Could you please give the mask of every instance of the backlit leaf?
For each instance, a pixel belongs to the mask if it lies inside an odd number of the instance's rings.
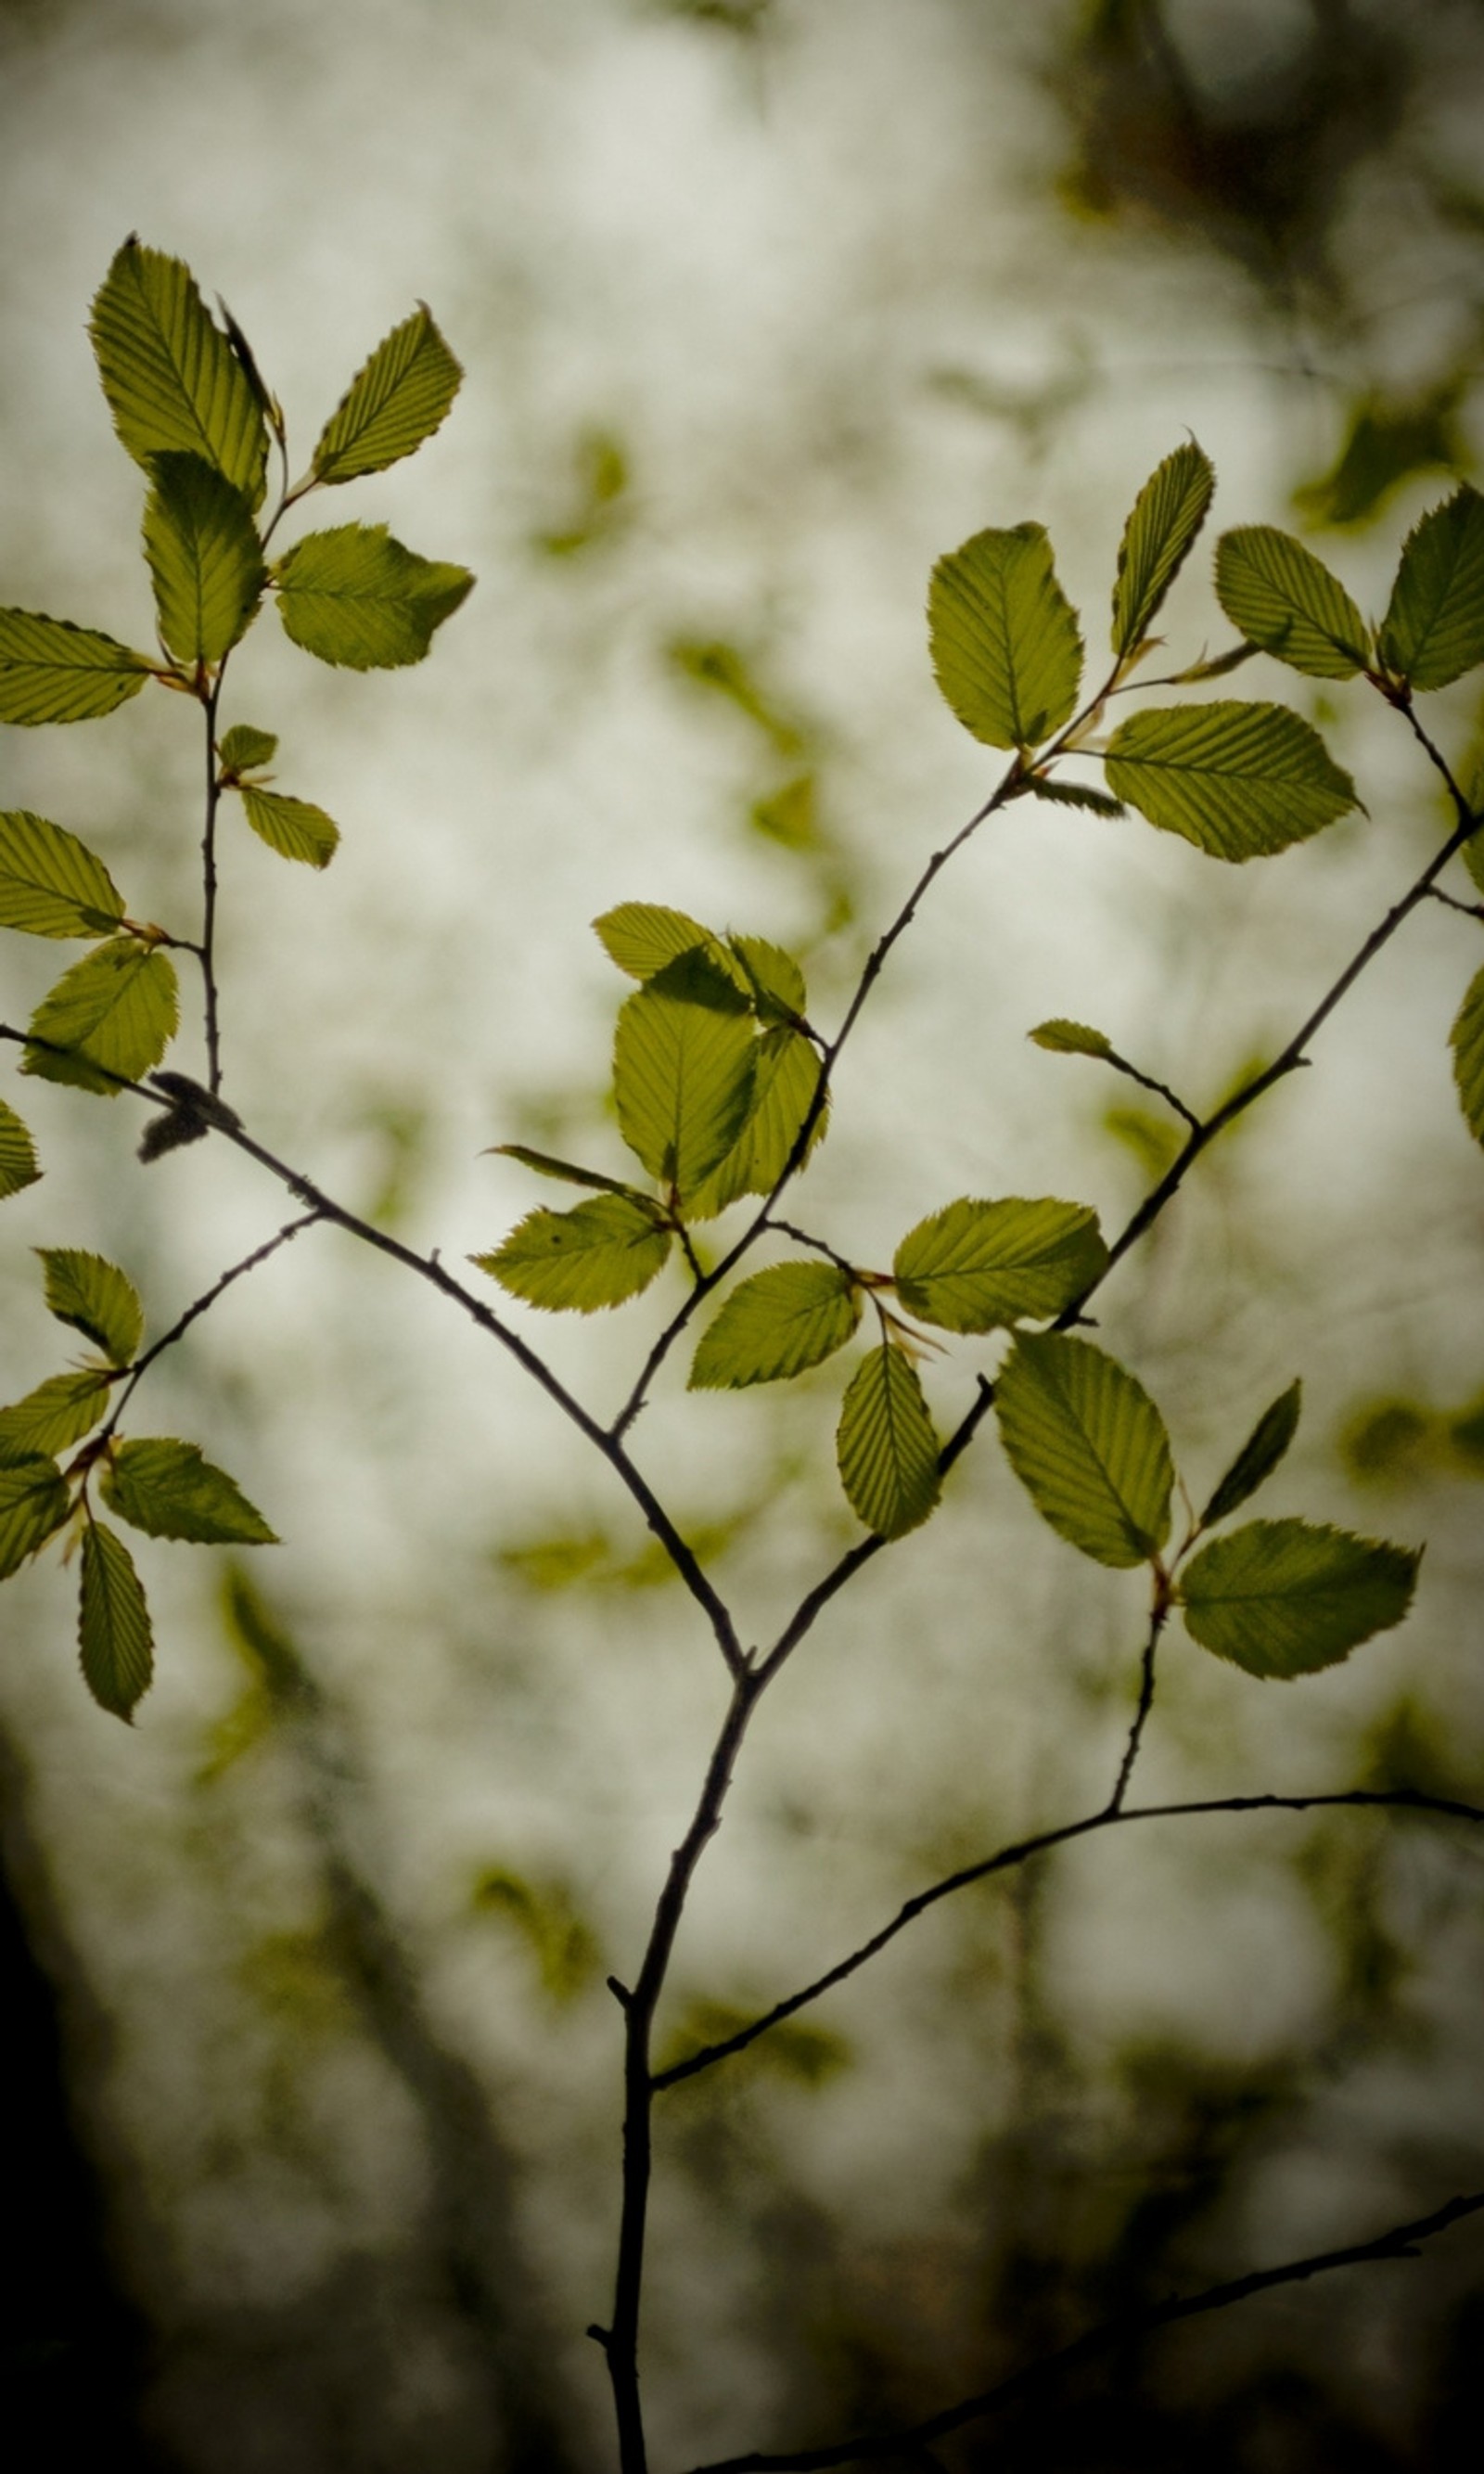
[[[1260,1487],[1286,1454],[1300,1420],[1302,1386],[1297,1379],[1263,1414],[1243,1447],[1216,1488],[1201,1516],[1200,1527],[1205,1528],[1229,1516]]]
[[[1033,774],[1027,778],[1026,788],[1036,798],[1046,803],[1082,810],[1115,818],[1126,813],[1122,802],[1107,792],[1083,784],[1048,775]]]
[[[47,1379],[16,1403],[0,1411],[0,1454],[18,1450],[54,1455],[83,1438],[103,1417],[109,1389],[109,1377],[99,1369],[70,1370]]]
[[[1112,1054],[1111,1045],[1105,1034],[1096,1029],[1062,1018],[1053,1018],[1033,1029],[1026,1036],[1042,1049],[1056,1053],[1082,1055],[1092,1057],[1107,1058]]]
[[[807,1013],[807,987],[802,970],[791,954],[763,938],[733,934],[726,939],[732,958],[740,964],[760,1020],[768,1025],[786,1024]]]
[[[144,512],[144,546],[153,580],[160,637],[175,659],[185,665],[218,663],[239,640],[254,615],[267,580],[260,546],[247,500],[212,465],[193,453],[162,453],[152,460],[154,482]]]
[[[47,1079],[75,1085],[109,1096],[117,1095],[117,1077],[134,1081],[159,1061],[179,1024],[179,997],[176,972],[166,953],[139,939],[126,936],[110,939],[72,965],[36,1007],[28,1026],[31,1032],[67,1054],[37,1046],[27,1048],[21,1071]]]
[[[314,451],[312,470],[317,480],[330,485],[381,470],[414,451],[440,427],[464,375],[425,304],[387,335],[363,366],[324,430]]]
[[[730,1295],[695,1349],[689,1388],[733,1388],[791,1377],[824,1361],[854,1336],[863,1305],[856,1286],[837,1265],[825,1261],[777,1265],[745,1280]]]
[[[124,916],[124,903],[103,862],[73,834],[25,810],[0,813],[0,925],[50,937],[100,936],[110,933]]]
[[[117,1266],[93,1252],[71,1249],[36,1249],[43,1267],[45,1301],[52,1315],[94,1343],[112,1366],[124,1370],[135,1358],[143,1332],[143,1307],[134,1284]]]
[[[603,1193],[563,1214],[540,1208],[527,1215],[495,1251],[471,1258],[513,1295],[546,1310],[590,1312],[622,1303],[647,1287],[664,1267],[670,1249],[671,1234],[645,1201],[623,1193]]]
[[[261,839],[280,855],[322,870],[331,860],[340,839],[339,829],[324,811],[310,803],[244,784],[239,790],[248,823]]]
[[[687,1216],[695,1221],[716,1216],[744,1194],[769,1194],[782,1175],[818,1084],[821,1062],[810,1040],[791,1031],[780,1028],[765,1032],[755,1045],[751,1099],[742,1131],[716,1170],[687,1196]],[[805,1157],[805,1164],[828,1128],[828,1106],[815,1118]]]
[[[307,536],[280,560],[274,570],[280,618],[291,640],[327,664],[361,669],[406,666],[426,656],[435,629],[458,608],[474,585],[473,575],[463,567],[423,559],[391,537],[386,527],[351,524]]]
[[[42,1174],[33,1140],[25,1124],[7,1103],[0,1101],[0,1199],[6,1199],[24,1190],[38,1179]]]
[[[105,1525],[89,1519],[84,1529],[82,1546],[79,1641],[83,1673],[93,1699],[104,1710],[128,1721],[153,1677],[153,1634],[143,1588],[124,1541]]]
[[[1406,541],[1379,639],[1380,658],[1386,667],[1421,691],[1442,689],[1484,661],[1484,497],[1465,483],[1452,497],[1422,519]]]
[[[987,744],[1005,748],[1040,745],[1070,718],[1076,703],[1083,651],[1075,615],[1057,580],[1050,545],[1042,525],[1027,521],[1011,529],[984,531],[935,565],[929,594],[930,643],[935,675],[949,706],[972,735]]]
[[[1276,527],[1257,525],[1227,532],[1217,544],[1216,592],[1226,615],[1248,640],[1303,674],[1323,678],[1347,678],[1365,668],[1370,656],[1370,630],[1350,595],[1324,564],[1302,544]]]
[[[1139,493],[1130,516],[1120,546],[1113,596],[1112,645],[1122,658],[1142,643],[1175,576],[1202,528],[1216,482],[1212,465],[1193,440],[1178,449],[1160,464]]]
[[[631,902],[620,905],[592,923],[596,934],[618,967],[636,980],[646,981],[680,956],[700,946],[715,959],[722,941],[685,914],[663,906]]]
[[[755,1037],[747,1000],[718,966],[698,952],[683,955],[655,975],[620,1011],[615,1047],[615,1094],[620,1132],[650,1174],[684,1197],[695,1190],[731,1149],[746,1116],[753,1087]]]
[[[961,1333],[984,1333],[1024,1318],[1048,1321],[1084,1293],[1107,1269],[1107,1255],[1093,1209],[1052,1200],[960,1200],[919,1224],[898,1246],[893,1268],[898,1296],[908,1312],[938,1327]]]
[[[234,775],[271,764],[279,744],[278,737],[252,726],[239,724],[228,730],[220,742],[218,754],[225,774]]]
[[[103,386],[119,437],[134,459],[148,470],[151,457],[162,451],[183,450],[207,459],[256,508],[263,496],[268,433],[251,380],[226,336],[207,313],[189,269],[181,261],[144,247],[133,236],[119,249],[92,306],[89,327]]]
[[[278,1543],[275,1534],[230,1476],[205,1460],[198,1446],[173,1439],[146,1438],[116,1443],[103,1468],[102,1489],[105,1500],[121,1516],[148,1535],[195,1542],[223,1543]]]
[[[1131,716],[1114,731],[1106,758],[1111,788],[1157,826],[1180,834],[1209,855],[1234,862],[1279,851],[1323,830],[1357,803],[1351,777],[1334,764],[1317,732],[1287,706],[1220,700],[1203,705],[1147,710]]]
[[[25,725],[73,722],[105,716],[140,691],[154,667],[147,657],[134,652],[107,635],[31,612],[4,608],[0,613],[0,721]]]
[[[12,1575],[35,1551],[62,1525],[71,1511],[68,1489],[55,1462],[49,1456],[18,1450],[0,1452],[0,1581]]]
[[[1463,1113],[1475,1138],[1484,1144],[1484,969],[1472,979],[1451,1031],[1450,1039],[1454,1059],[1454,1075]]]
[[[1044,1518],[1080,1551],[1111,1567],[1131,1566],[1148,1560],[1169,1537],[1173,1467],[1163,1420],[1143,1387],[1116,1360],[1088,1343],[1056,1334],[1020,1336],[998,1379],[995,1405],[1007,1456]]]
[[[1257,1677],[1285,1679],[1313,1672],[1341,1661],[1358,1643],[1403,1619],[1413,1596],[1420,1553],[1296,1519],[1253,1522],[1204,1546],[1185,1569],[1179,1589],[1186,1626],[1197,1642]]]
[[[490,1147],[492,1154],[509,1156],[540,1175],[556,1180],[613,1194],[633,1195],[633,1190],[621,1181],[520,1144],[504,1144]]]
[[[839,1470],[847,1498],[866,1528],[888,1540],[902,1536],[927,1519],[940,1498],[938,1444],[916,1371],[901,1349],[886,1344],[872,1351],[856,1370],[844,1396],[837,1440]]]

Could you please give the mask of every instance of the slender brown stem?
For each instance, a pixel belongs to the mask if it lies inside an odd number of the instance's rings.
[[[216,719],[226,667],[225,660],[205,702],[207,789],[202,849],[203,893],[203,922],[199,955],[204,985],[205,1030],[208,1089],[214,1097],[220,1090],[222,1079],[218,984],[215,968],[215,934],[218,882],[216,855],[216,832],[220,796],[216,753]]]
[[[1116,1816],[1122,1808],[1154,1702],[1156,1684],[1156,1660],[1159,1639],[1168,1618],[1170,1603],[1166,1588],[1160,1585],[1156,1594],[1142,1656],[1138,1702],[1107,1808],[1109,1815]]]
[[[228,1270],[182,1314],[178,1321],[134,1362],[98,1441],[103,1442],[114,1431],[129,1401],[147,1370],[162,1354],[177,1344],[195,1322],[207,1311],[232,1284],[266,1262],[322,1216],[317,1208],[309,1209],[279,1229],[275,1234]]]

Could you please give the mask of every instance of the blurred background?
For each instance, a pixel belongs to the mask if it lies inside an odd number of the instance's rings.
[[[85,308],[126,232],[185,259],[240,322],[287,413],[295,470],[373,344],[426,298],[468,373],[437,441],[314,521],[375,521],[479,579],[423,667],[371,678],[319,668],[264,620],[234,661],[228,716],[279,732],[278,787],[328,808],[345,842],[323,879],[235,835],[223,867],[226,1087],[259,1137],[381,1225],[457,1264],[551,1194],[484,1147],[521,1139],[624,1171],[602,1094],[620,982],[587,922],[630,897],[773,937],[805,958],[815,1019],[835,1021],[875,931],[996,775],[936,696],[921,613],[932,560],[984,524],[1044,521],[1096,661],[1123,517],[1148,472],[1190,433],[1218,467],[1217,522],[1294,525],[1378,610],[1406,527],[1478,460],[1484,317],[1484,9],[1477,0],[2,0],[0,21],[4,601],[151,642],[139,491],[93,376]],[[225,2474],[577,2468],[610,2462],[602,2361],[580,2331],[607,2307],[616,2213],[619,2021],[603,1975],[629,1972],[724,1700],[717,1655],[611,1482],[505,1359],[390,1264],[318,1231],[236,1288],[149,1380],[144,1426],[199,1439],[285,1537],[255,1559],[145,1545],[159,1674],[130,1735],[87,1702],[76,1671],[71,1578],[45,1558],[7,1587],[0,1710],[9,2018],[5,2373],[17,2468],[86,2444],[118,2467]],[[950,1903],[792,2027],[664,2100],[645,2381],[660,2465],[926,2413],[1124,2306],[1418,2216],[1483,2176],[1480,1854],[1462,1827],[1348,1813],[1140,1824]],[[1324,1677],[1262,1686],[1172,1636],[1135,1791],[1145,1799],[1398,1783],[1479,1798],[1484,1177],[1453,1096],[1446,1033],[1478,958],[1478,923],[1428,905],[1361,985],[1300,1075],[1223,1145],[1099,1305],[1104,1337],[1160,1400],[1197,1501],[1277,1391],[1302,1374],[1304,1426],[1261,1505],[1429,1545],[1416,1613]],[[1379,701],[1254,664],[1237,691],[1296,703],[1355,772],[1369,812],[1263,867],[1229,871],[1142,824],[1021,803],[968,851],[902,947],[852,1047],[798,1215],[861,1263],[958,1194],[1063,1194],[1120,1223],[1173,1148],[1158,1103],[1023,1035],[1048,1014],[1087,1020],[1199,1106],[1282,1043],[1448,828],[1427,769]],[[1105,1799],[1134,1704],[1141,1584],[1089,1567],[1036,1522],[985,1432],[935,1519],[834,1607],[765,1708],[681,1939],[664,2041],[718,2031],[826,1967],[937,1875]],[[1484,2237],[1464,2225],[1415,2264],[1351,2272],[1180,2332],[944,2450],[959,2468],[1421,2468],[1465,2462],[1464,2370],[1484,2320]],[[39,1083],[21,1086],[48,1175],[5,1209],[4,1398],[58,1370],[30,1246],[91,1245],[130,1269],[157,1331],[288,1214],[250,1163],[208,1143],[137,1170],[135,1116]],[[675,1366],[639,1432],[639,1457],[760,1639],[857,1531],[833,1475],[834,1369],[767,1397],[686,1396]],[[141,915],[193,933],[198,742],[178,700],[145,695],[106,726],[5,735],[3,797],[85,834]],[[524,1322],[597,1410],[612,1410],[675,1290],[588,1326]],[[1181,662],[1229,641],[1199,552],[1166,612]],[[997,1352],[965,1343],[927,1381],[945,1429]],[[3,1011],[23,1020],[58,956],[9,937]],[[1429,711],[1461,764],[1482,718],[1469,680]]]

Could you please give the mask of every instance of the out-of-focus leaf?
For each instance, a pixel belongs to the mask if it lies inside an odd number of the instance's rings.
[[[1480,970],[1472,982],[1451,1030],[1450,1042],[1453,1051],[1455,1079],[1462,1111],[1475,1138],[1484,1144],[1484,970]]]

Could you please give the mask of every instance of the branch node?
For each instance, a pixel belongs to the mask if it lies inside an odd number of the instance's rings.
[[[622,2009],[627,2010],[631,2005],[633,1999],[632,1991],[615,1976],[609,1975],[606,1979],[607,1987]]]
[[[586,2329],[585,2334],[606,2351],[611,2342],[612,2332],[596,2323],[590,2323]]]

